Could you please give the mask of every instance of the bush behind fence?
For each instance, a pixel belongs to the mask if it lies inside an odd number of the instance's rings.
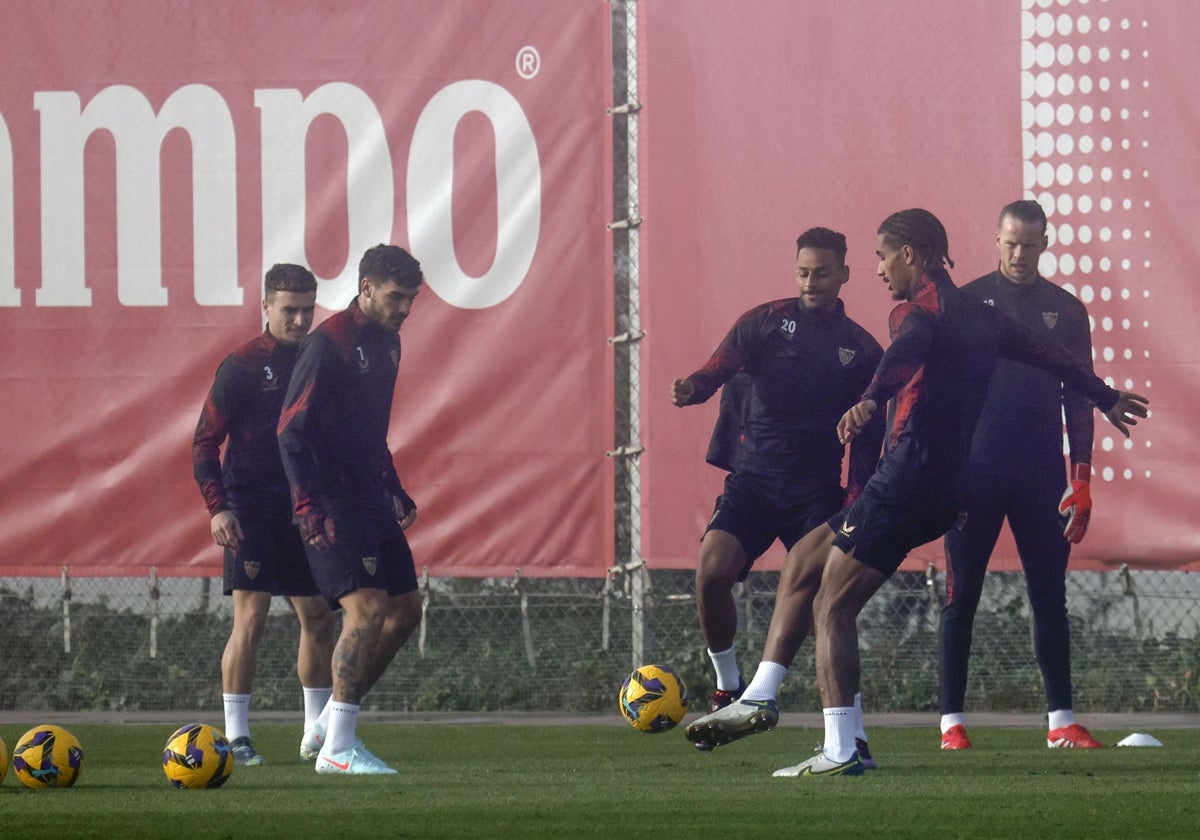
[[[633,662],[633,606],[627,579],[434,579],[423,584],[424,622],[364,703],[367,709],[396,711],[535,711],[615,714],[617,689]],[[130,711],[149,710],[221,711],[220,659],[230,627],[230,600],[219,595],[220,580],[11,579],[0,584],[0,623],[5,629],[0,708],[15,709]],[[1073,573],[1067,577],[1077,711],[1200,711],[1200,576],[1167,572]],[[937,620],[944,600],[944,582],[936,574],[899,573],[873,598],[860,619],[864,700],[869,711],[937,711]],[[968,700],[969,710],[1044,712],[1042,681],[1032,653],[1031,625],[1022,574],[989,574],[976,622]],[[670,664],[680,671],[696,699],[712,691],[712,676],[695,615],[693,578],[690,572],[652,571],[645,606],[644,660]],[[294,665],[298,625],[285,600],[275,599],[260,648],[253,704],[255,710],[297,710],[303,707]],[[743,669],[753,673],[770,618],[777,573],[754,573],[737,591],[741,625],[737,642]],[[782,707],[810,712],[819,708],[811,641],[805,644],[779,696]]]

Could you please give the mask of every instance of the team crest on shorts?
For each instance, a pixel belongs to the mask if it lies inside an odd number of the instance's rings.
[[[839,360],[842,366],[847,366],[852,362],[856,354],[856,350],[849,348],[839,347],[838,352]]]
[[[1042,312],[1042,319],[1045,325],[1049,329],[1054,329],[1056,325],[1059,316],[1059,312]]]
[[[257,561],[248,560],[243,562],[243,567],[246,574],[250,580],[255,580],[261,568],[261,564]]]
[[[362,558],[363,565],[368,574],[374,577],[377,571],[378,559],[376,556],[367,556]]]

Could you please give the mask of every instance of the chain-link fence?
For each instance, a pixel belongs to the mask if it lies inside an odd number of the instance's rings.
[[[423,582],[424,616],[420,627],[365,702],[365,708],[402,711],[491,711],[615,712],[615,694],[632,661],[634,626],[644,627],[644,658],[677,667],[697,697],[712,690],[712,677],[696,617],[692,573],[654,571],[643,580],[644,610],[636,623],[631,574],[619,573],[608,579],[432,579]],[[231,624],[231,600],[220,595],[219,579],[59,579],[27,578],[0,583],[0,625],[6,629],[0,680],[0,708],[57,710],[220,710],[220,658]],[[1067,575],[1077,711],[1195,711],[1200,709],[1200,576],[1183,573],[1139,571]],[[936,711],[938,616],[944,600],[944,582],[937,574],[899,573],[871,601],[860,618],[864,700],[871,711]],[[970,710],[1044,711],[1044,695],[1031,644],[1031,622],[1021,573],[992,573],[988,578],[977,617],[968,700]],[[284,600],[276,598],[261,645],[253,703],[257,710],[302,708],[294,664],[298,624]],[[771,615],[777,573],[753,573],[738,592],[740,627],[737,644],[744,669],[753,672]],[[814,675],[812,642],[805,643],[779,697],[786,709],[815,710],[820,706]]]

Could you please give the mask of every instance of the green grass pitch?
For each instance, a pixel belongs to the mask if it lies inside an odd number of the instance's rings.
[[[703,755],[686,743],[680,730],[647,736],[620,725],[363,724],[359,731],[373,751],[400,769],[398,777],[321,778],[296,757],[299,726],[255,724],[255,746],[269,761],[262,767],[237,768],[224,788],[208,791],[176,790],[166,782],[158,756],[174,726],[77,724],[66,726],[82,741],[86,759],[78,785],[68,790],[26,791],[11,772],[0,787],[0,836],[96,838],[496,838],[519,837],[597,838],[778,837],[849,838],[1159,838],[1200,836],[1200,730],[1157,731],[1164,748],[1109,748],[1091,751],[1047,750],[1041,729],[971,728],[974,750],[945,754],[938,749],[936,727],[872,729],[871,747],[882,768],[857,778],[773,779],[770,772],[810,755],[820,731],[786,726]],[[0,732],[10,750],[26,726],[5,725]],[[1129,733],[1096,732],[1108,744]]]

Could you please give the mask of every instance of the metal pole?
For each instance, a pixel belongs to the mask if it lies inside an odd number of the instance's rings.
[[[642,107],[638,100],[637,0],[612,0],[613,105],[607,111],[613,121],[613,220],[607,226],[613,238],[614,306],[615,320],[613,337],[608,340],[614,351],[614,449],[606,453],[614,462],[615,566],[628,568],[632,573],[630,590],[632,625],[631,657],[634,668],[646,662],[647,644],[646,632],[648,576],[641,553],[640,442],[640,365],[639,342],[645,337],[640,325],[639,268],[639,228],[642,222],[638,184],[638,113]]]
[[[66,655],[71,653],[71,639],[70,606],[72,591],[68,568],[63,565],[61,575],[61,607],[63,623],[63,651]]]

